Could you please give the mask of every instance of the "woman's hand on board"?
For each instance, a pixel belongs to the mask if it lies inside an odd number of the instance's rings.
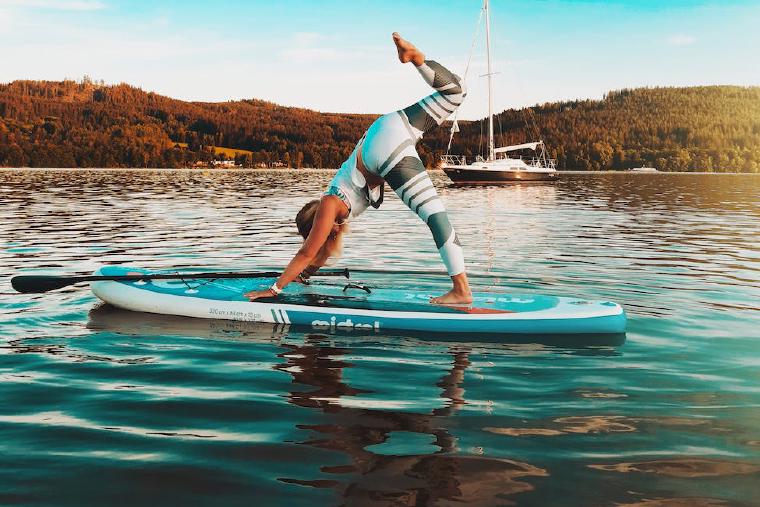
[[[244,294],[244,297],[248,298],[250,302],[260,298],[266,297],[271,298],[276,296],[271,289],[267,289],[263,290],[251,291]]]

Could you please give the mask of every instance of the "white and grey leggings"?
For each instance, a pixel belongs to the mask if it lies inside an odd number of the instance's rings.
[[[362,159],[367,170],[382,177],[391,187],[403,202],[428,225],[449,275],[453,276],[465,272],[463,252],[456,234],[450,222],[445,208],[415,148],[415,144],[427,131],[439,125],[461,105],[466,94],[464,82],[457,76],[435,61],[429,60],[417,68],[422,77],[437,91],[407,108],[380,117],[368,129],[362,144]]]

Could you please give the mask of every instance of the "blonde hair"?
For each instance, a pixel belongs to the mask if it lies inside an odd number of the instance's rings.
[[[297,214],[295,220],[299,234],[306,240],[312,230],[314,219],[319,208],[320,200],[312,200],[305,204]],[[347,230],[347,225],[341,225],[337,233],[331,233],[320,250],[318,257],[327,258],[333,261],[325,264],[331,264],[342,255],[343,241],[343,235]]]
[[[305,239],[307,239],[312,229],[314,218],[319,207],[320,200],[312,200],[305,204],[297,214],[295,220],[299,234]]]

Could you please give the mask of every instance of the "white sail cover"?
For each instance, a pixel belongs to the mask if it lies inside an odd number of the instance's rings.
[[[541,140],[537,142],[527,143],[497,148],[493,151],[496,153],[501,153],[520,150],[523,149],[527,149],[536,150],[537,146],[543,144]]]

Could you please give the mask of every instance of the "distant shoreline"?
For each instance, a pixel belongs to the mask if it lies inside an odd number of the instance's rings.
[[[79,81],[17,81],[0,85],[0,166],[81,166],[188,168],[196,165],[262,169],[292,167],[338,167],[347,159],[376,116],[368,115],[324,113],[282,106],[254,99],[214,103],[187,102],[145,91],[126,84],[107,86],[87,80]],[[677,172],[699,171],[714,172],[727,168],[744,173],[760,172],[760,131],[756,128],[760,110],[760,87],[720,86],[641,88],[611,91],[599,100],[569,100],[501,111],[495,118],[497,145],[504,146],[527,143],[527,116],[546,148],[558,168],[596,171],[648,167]],[[463,155],[473,162],[482,151],[483,125],[481,121],[459,121],[459,134],[450,143],[448,126],[428,131],[416,147],[425,167],[435,167],[446,153]]]

